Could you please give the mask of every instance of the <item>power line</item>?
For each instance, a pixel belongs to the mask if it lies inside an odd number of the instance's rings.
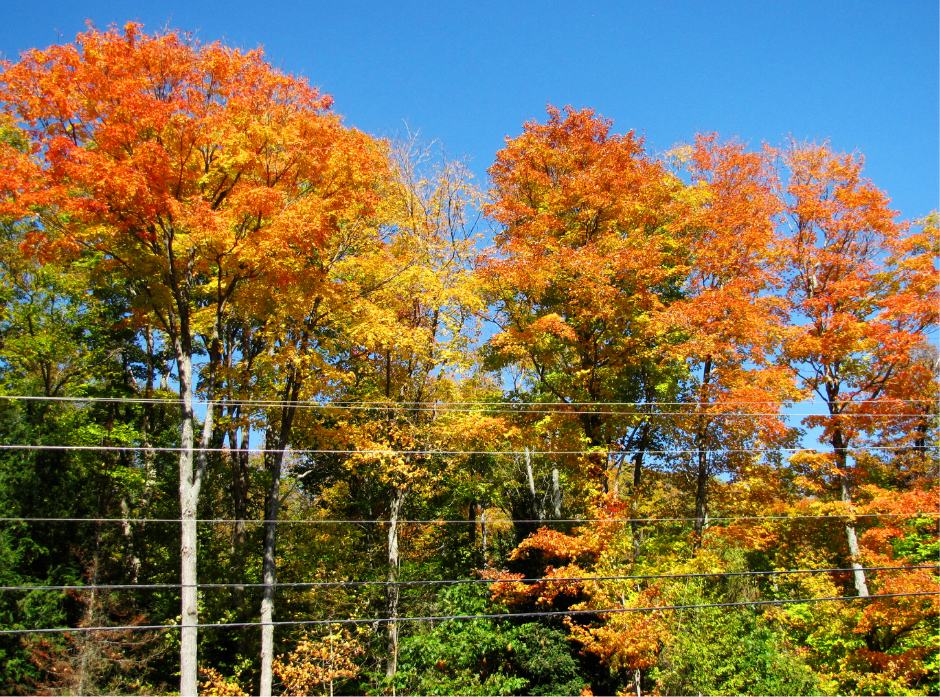
[[[101,445],[97,446],[63,445],[0,444],[0,450],[55,451],[136,452],[167,452],[245,453],[264,454],[271,453],[325,455],[382,455],[386,456],[403,455],[505,455],[509,456],[540,455],[629,455],[633,454],[664,455],[698,454],[701,449],[621,450],[588,451],[583,450],[561,451],[523,450],[490,451],[482,450],[418,450],[372,449],[355,450],[339,449],[277,449],[251,448],[234,450],[226,447],[213,448],[162,446],[137,446]],[[704,450],[710,454],[783,453],[831,454],[812,449],[795,447],[791,448],[717,448]],[[890,446],[855,446],[849,451],[884,451],[911,450],[914,446],[904,445]],[[924,449],[937,450],[940,445],[929,445]]]
[[[431,525],[454,524],[490,524],[523,523],[548,525],[560,523],[571,524],[602,523],[659,523],[696,521],[697,517],[674,517],[670,518],[583,518],[557,519],[519,519],[501,518],[490,521],[455,519],[420,519],[398,520],[396,524],[422,524]],[[840,513],[813,515],[747,516],[727,516],[709,517],[708,522],[746,520],[753,521],[776,520],[805,520],[855,518],[867,518],[940,516],[940,511],[907,513]],[[345,519],[310,519],[288,520],[246,519],[186,519],[186,522],[217,524],[232,524],[239,523],[288,525],[293,524],[390,524],[389,520]],[[55,518],[32,517],[0,517],[0,522],[17,522],[104,523],[112,522],[127,523],[182,523],[184,519],[170,518]]]
[[[710,407],[775,405],[790,406],[788,402],[666,402],[662,403],[628,402],[555,402],[551,403],[531,402],[426,402],[404,403],[378,402],[333,402],[329,403],[273,400],[216,400],[210,403],[222,407],[234,406],[262,408],[283,407],[328,410],[395,410],[433,412],[471,412],[486,406],[487,413],[541,414],[643,416],[666,416],[722,418],[792,417],[859,418],[936,418],[936,414],[915,413],[911,414],[871,413],[856,414],[732,412],[636,411],[623,411],[574,408],[591,406],[604,407],[621,406],[644,407]],[[180,405],[181,399],[105,397],[59,397],[0,395],[0,399],[85,403],[90,402],[124,404],[161,405]],[[872,403],[885,405],[930,402],[934,400],[862,400],[839,403],[843,406]],[[193,400],[191,404],[206,405],[211,404],[206,400]],[[825,402],[797,402],[804,405],[829,404]],[[539,407],[522,409],[518,407]]]
[[[488,614],[429,616],[389,618],[309,620],[278,621],[267,623],[256,622],[203,624],[187,625],[188,627],[200,629],[253,627],[262,626],[318,626],[336,624],[383,624],[404,622],[488,619],[509,619],[533,617],[581,616],[641,612],[652,612],[750,606],[777,605],[842,601],[874,601],[890,598],[940,595],[938,591],[929,591],[868,596],[809,598],[684,605],[655,606],[632,608],[608,608],[604,609]],[[137,625],[131,626],[57,628],[0,630],[0,635],[79,632],[176,630],[183,625]]]
[[[436,580],[386,581],[332,581],[276,583],[272,584],[256,583],[176,584],[129,584],[95,585],[29,586],[0,586],[0,592],[6,591],[125,590],[145,590],[194,588],[203,589],[238,588],[263,588],[269,586],[280,588],[355,587],[382,586],[410,586],[521,583],[557,583],[577,581],[601,581],[712,578],[829,573],[853,573],[855,568],[826,568],[764,571],[636,575],[503,579],[492,578]],[[919,565],[915,566],[869,567],[860,570],[865,572],[939,569],[940,565]]]
[[[324,403],[279,401],[217,400],[210,403],[222,407],[236,406],[261,408],[292,407],[307,409],[361,411],[396,409],[406,411],[433,412],[473,412],[484,406],[487,413],[638,416],[646,417],[675,416],[689,418],[778,418],[782,417],[867,418],[936,418],[937,414],[913,413],[892,414],[887,413],[842,414],[763,412],[711,412],[653,411],[629,411],[572,409],[587,406],[660,406],[706,407],[775,405],[788,406],[781,402],[723,402],[717,403],[699,402],[653,403],[504,403],[487,402],[479,403],[396,403],[380,402]],[[19,399],[81,403],[89,402],[154,405],[180,405],[180,399],[136,398],[117,398],[43,397],[0,395],[0,399],[15,400]],[[852,402],[846,404],[876,403],[887,404],[876,400]],[[930,400],[899,400],[893,403],[911,403]],[[207,400],[193,400],[192,404],[209,405]],[[569,408],[515,408],[518,407],[565,407]],[[825,402],[799,403],[800,404],[826,404]]]
[[[558,406],[632,406],[639,407],[753,405],[772,405],[787,406],[793,404],[813,404],[828,405],[829,402],[817,400],[793,402],[775,401],[768,400],[715,402],[580,402],[576,401],[560,402],[537,402],[523,401],[517,402],[493,401],[471,402],[412,402],[402,403],[383,401],[343,401],[321,402],[310,400],[254,400],[238,399],[213,401],[194,399],[191,403],[203,405],[211,404],[223,406],[254,406],[263,407],[292,406],[308,408],[329,408],[344,409],[352,407],[379,408],[404,408],[423,407],[432,409],[444,406],[500,406],[504,407],[523,406],[551,407]],[[0,399],[75,402],[99,402],[178,405],[181,398],[113,397],[80,397],[25,395],[0,395]],[[874,400],[849,400],[837,402],[839,406],[859,404],[904,404],[933,403],[938,400],[927,398],[904,399],[887,398]]]

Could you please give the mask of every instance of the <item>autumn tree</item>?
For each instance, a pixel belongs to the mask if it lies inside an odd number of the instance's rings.
[[[436,153],[414,136],[393,145],[391,152],[394,178],[384,200],[383,217],[389,232],[389,253],[386,259],[364,258],[359,262],[360,285],[373,288],[368,305],[350,333],[349,390],[346,396],[375,403],[371,413],[352,416],[346,428],[356,450],[372,451],[354,456],[349,465],[379,486],[388,515],[386,613],[388,621],[386,677],[393,678],[397,670],[400,590],[397,583],[400,569],[399,523],[407,498],[419,490],[430,491],[451,461],[435,452],[458,440],[432,407],[436,401],[448,401],[473,359],[469,352],[475,311],[480,310],[468,269],[475,242],[475,224],[479,195],[464,164]]]
[[[262,553],[264,590],[261,607],[262,631],[260,694],[271,695],[274,652],[273,624],[279,510],[287,493],[281,489],[286,449],[291,446],[335,447],[316,425],[318,415],[308,412],[302,419],[302,434],[294,435],[303,401],[327,401],[336,395],[346,376],[340,358],[349,340],[373,315],[370,296],[389,279],[362,276],[361,269],[383,264],[389,258],[389,242],[372,210],[389,182],[388,171],[376,168],[371,182],[365,180],[358,209],[351,209],[338,228],[310,250],[297,250],[293,263],[304,270],[285,285],[245,287],[240,295],[244,312],[241,333],[250,335],[255,352],[243,352],[235,370],[241,369],[246,379],[242,393],[246,398],[271,402],[267,407],[243,410],[265,434],[265,466],[270,477],[265,509],[265,533]],[[385,147],[374,146],[384,159]],[[317,437],[311,438],[310,430],[317,430]]]
[[[775,223],[780,204],[775,194],[775,178],[768,152],[750,152],[738,141],[721,142],[716,134],[699,135],[691,146],[678,147],[672,154],[689,181],[680,197],[683,206],[671,224],[680,230],[686,243],[684,263],[688,271],[681,298],[674,302],[654,321],[673,337],[665,350],[687,366],[691,382],[689,418],[676,413],[672,448],[687,446],[694,451],[694,528],[699,545],[707,513],[709,476],[751,458],[745,453],[727,452],[777,444],[788,436],[778,416],[781,402],[797,395],[787,370],[770,363],[783,331],[783,318],[775,292]]]
[[[792,143],[780,156],[788,175],[783,194],[789,232],[780,251],[785,265],[785,295],[791,326],[780,360],[798,374],[803,386],[823,399],[828,415],[806,418],[805,424],[823,428],[823,439],[832,447],[832,454],[805,461],[824,482],[833,484],[849,515],[853,510],[853,493],[863,480],[863,472],[852,463],[852,447],[873,424],[872,418],[886,402],[898,400],[893,386],[906,380],[918,369],[913,357],[937,319],[938,296],[930,235],[912,237],[906,224],[897,223],[887,195],[862,176],[862,157],[833,152],[828,145]],[[862,566],[856,525],[850,517],[845,528],[857,595],[866,596],[870,593]]]
[[[567,450],[589,449],[599,452],[590,458],[588,479],[598,491],[608,488],[606,452],[614,443],[630,440],[626,447],[643,450],[651,444],[649,429],[637,429],[638,443],[627,437],[637,419],[605,415],[596,403],[657,401],[675,382],[659,349],[662,338],[654,331],[651,320],[678,296],[684,274],[678,254],[681,243],[669,222],[676,195],[684,188],[682,182],[644,152],[642,140],[633,134],[612,135],[610,122],[589,110],[548,108],[547,123],[527,122],[520,137],[508,138],[490,171],[493,186],[487,215],[502,228],[496,233],[496,245],[480,271],[499,331],[490,341],[494,368],[516,363],[524,366],[535,400],[570,404],[571,416],[557,415],[558,427],[569,432]]]
[[[895,370],[895,379],[885,386],[882,401],[872,406],[871,419],[865,429],[869,442],[876,445],[891,447],[892,454],[908,461],[901,469],[908,469],[907,478],[937,476],[937,463],[928,450],[937,438],[938,392],[940,388],[940,355],[928,332],[924,332],[920,341],[911,348]],[[899,290],[884,301],[895,316],[910,315],[930,317],[935,310],[938,284],[935,261],[940,255],[940,219],[935,211],[916,224],[894,249],[887,262],[897,267],[893,282]],[[877,451],[871,451],[868,456],[878,455]]]
[[[139,25],[128,24],[122,32],[115,28],[79,34],[75,44],[30,51],[16,64],[4,64],[0,88],[5,113],[22,124],[32,142],[29,154],[18,158],[5,149],[20,177],[5,185],[22,215],[36,214],[40,224],[30,246],[45,255],[95,251],[100,273],[114,273],[135,289],[139,310],[166,333],[175,352],[182,417],[179,486],[182,521],[182,585],[181,694],[197,694],[196,651],[198,613],[196,583],[196,507],[206,468],[205,449],[213,429],[222,330],[235,292],[247,281],[284,285],[304,272],[297,253],[311,254],[363,208],[374,168],[382,165],[367,137],[345,129],[328,110],[331,100],[301,80],[277,71],[265,63],[260,50],[244,53],[216,44],[203,45],[175,32],[146,36]],[[195,383],[193,359],[203,349],[208,356],[201,369],[207,404],[201,437],[196,442],[193,398]]]
[[[312,638],[305,636],[285,660],[276,660],[275,670],[286,689],[285,695],[311,694],[313,689],[319,686],[326,686],[326,694],[333,695],[335,682],[357,676],[360,670],[354,659],[365,651],[357,636],[348,629],[338,626],[331,626],[323,636]],[[365,629],[360,629],[359,634],[366,633]]]

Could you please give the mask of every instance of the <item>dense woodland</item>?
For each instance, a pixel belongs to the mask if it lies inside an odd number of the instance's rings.
[[[75,43],[27,53],[0,71],[0,596],[0,690],[5,694],[695,694],[936,694],[940,688],[938,645],[937,216],[908,223],[862,171],[862,155],[835,152],[824,142],[756,146],[706,133],[659,154],[589,109],[553,108],[506,140],[479,189],[464,164],[416,138],[380,139],[344,126],[328,96],[266,63],[262,54],[130,26],[81,34]],[[21,630],[130,626],[141,629],[38,633]]]

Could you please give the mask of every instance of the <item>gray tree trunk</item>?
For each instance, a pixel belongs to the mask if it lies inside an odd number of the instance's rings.
[[[175,232],[171,227],[164,230],[161,243],[167,266],[163,281],[172,296],[170,307],[165,306],[163,300],[155,302],[154,309],[163,328],[172,343],[177,363],[181,414],[181,433],[179,467],[179,488],[181,515],[181,597],[180,697],[193,697],[198,694],[198,667],[197,658],[198,636],[197,537],[196,519],[199,496],[206,469],[206,452],[212,433],[217,369],[220,361],[220,330],[227,301],[236,288],[238,279],[233,277],[224,289],[221,277],[217,278],[214,321],[205,343],[208,350],[206,414],[198,450],[194,454],[193,367],[192,363],[194,334],[191,319],[193,300],[191,293],[196,284],[194,269],[196,254],[191,248],[183,259],[174,248]],[[144,287],[153,301],[152,288]]]
[[[850,553],[852,557],[851,563],[853,570],[855,587],[859,597],[869,597],[869,592],[864,568],[860,561],[860,549],[855,527],[854,522],[848,522],[845,527]],[[851,507],[852,501],[848,483],[848,478],[844,475],[840,477],[841,495],[842,501]]]
[[[532,519],[540,522],[544,521],[545,516],[543,507],[540,503],[536,489],[534,480],[534,476],[529,449],[525,447],[525,464],[527,475],[529,489],[531,514]]]
[[[213,429],[214,367],[210,362],[206,411],[202,434],[194,457],[194,445],[193,380],[191,351],[183,350],[175,340],[182,411],[182,424],[180,464],[181,544],[181,587],[182,603],[181,612],[180,691],[181,697],[193,697],[198,694],[198,662],[197,658],[198,628],[197,547],[197,510],[200,491],[206,468],[206,452]]]
[[[840,428],[835,428],[832,437],[832,443],[840,473],[838,477],[839,481],[841,499],[850,511],[853,510],[851,492],[847,469],[848,465],[848,443],[845,439]],[[860,548],[854,522],[847,522],[845,527],[853,571],[855,588],[859,597],[869,597],[869,592],[864,568],[860,561]],[[838,413],[832,406],[836,398],[830,394],[830,413]]]
[[[242,428],[240,441],[238,437],[238,428],[230,427],[228,432],[232,473],[232,484],[233,506],[235,520],[230,547],[230,572],[229,579],[231,583],[242,584],[245,579],[245,541],[247,529],[246,519],[247,515],[247,479],[249,436],[249,428]],[[233,603],[236,614],[236,622],[246,622],[246,612],[245,585],[235,585],[233,589]],[[247,627],[240,627],[239,631],[238,652],[244,654],[247,647]],[[240,408],[236,408],[232,414],[237,414]]]
[[[146,518],[157,486],[156,455],[151,442],[151,434],[154,428],[153,417],[153,404],[144,405],[141,429],[142,435],[144,472],[145,476],[144,487],[138,507],[138,519]],[[126,492],[121,501],[124,534],[130,553],[130,582],[137,584],[142,563],[137,540],[143,527],[140,521],[133,523],[129,520],[131,512],[131,502]],[[155,349],[153,331],[150,327],[145,327],[145,339],[147,354],[147,373],[144,396],[149,399],[153,399],[154,375],[154,355]]]
[[[707,453],[702,442],[704,437],[697,447],[698,465],[697,469],[694,530],[696,535],[695,544],[696,549],[700,547],[707,514],[707,477],[708,473],[707,464]]]
[[[561,519],[563,501],[562,492],[560,482],[559,470],[557,468],[553,468],[552,473],[552,492],[553,514],[555,519]]]
[[[482,509],[480,517],[481,538],[483,561],[484,568],[488,568],[488,533],[487,528],[485,503],[481,507]]]
[[[406,489],[396,487],[392,497],[390,509],[390,525],[388,537],[388,571],[387,602],[388,631],[387,638],[387,647],[388,659],[386,667],[386,677],[393,678],[397,671],[397,665],[399,645],[398,623],[397,621],[400,596],[400,588],[397,584],[398,576],[398,571],[400,567],[398,529],[399,518],[406,496]]]
[[[262,638],[261,651],[261,670],[260,693],[261,697],[269,697],[272,693],[272,673],[274,634],[273,617],[276,577],[276,523],[279,514],[280,500],[280,482],[283,457],[283,450],[273,453],[271,471],[272,478],[267,509],[263,555],[263,580],[264,586],[261,607]]]
[[[280,483],[284,453],[289,443],[293,420],[297,409],[296,403],[304,380],[298,371],[292,370],[288,376],[282,397],[285,404],[280,409],[278,435],[276,441],[274,427],[269,428],[266,435],[266,448],[273,448],[274,452],[267,454],[268,469],[272,476],[267,507],[263,556],[263,578],[264,588],[261,609],[262,635],[260,697],[270,697],[272,690],[272,680],[274,633],[273,616],[277,572],[276,561],[277,525],[280,507],[283,502],[280,491]],[[300,344],[305,351],[307,343],[306,333]]]
[[[642,482],[643,460],[646,450],[649,445],[650,425],[648,417],[640,427],[640,437],[634,457],[634,463],[632,487],[632,502],[631,515],[634,519],[631,523],[633,554],[633,560],[636,561],[639,557],[642,545],[641,527],[640,522],[635,519],[639,517],[639,490]]]
[[[179,466],[179,489],[181,512],[181,597],[180,693],[182,697],[193,697],[198,694],[197,674],[198,608],[197,569],[197,533],[196,518],[200,479],[194,468],[193,450],[194,446],[194,421],[192,391],[192,374],[191,355],[177,347],[177,359],[182,407],[182,427]]]

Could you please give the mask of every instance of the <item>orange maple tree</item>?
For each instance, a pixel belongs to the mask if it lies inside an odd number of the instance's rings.
[[[204,452],[194,448],[193,358],[198,340],[206,346],[209,359],[201,369],[209,401],[199,446],[205,448],[212,430],[221,327],[242,285],[251,279],[259,289],[289,283],[305,274],[305,259],[316,257],[325,241],[375,205],[374,183],[387,168],[382,150],[366,135],[347,129],[328,110],[332,101],[304,81],[270,68],[260,50],[244,53],[216,43],[204,45],[176,32],[148,35],[137,24],[80,34],[75,43],[26,52],[18,63],[3,63],[0,88],[5,114],[26,132],[31,146],[25,153],[4,145],[2,155],[18,178],[4,177],[8,211],[41,222],[28,244],[42,254],[84,254],[95,260],[98,273],[119,275],[135,289],[142,323],[155,323],[170,337],[178,369],[182,423],[180,478],[183,575],[181,691],[196,694],[196,507],[206,466]]]
[[[672,223],[687,242],[685,262],[687,275],[682,294],[655,321],[676,338],[666,345],[668,352],[686,365],[692,378],[690,417],[675,420],[676,433],[686,432],[694,453],[695,533],[699,544],[707,512],[709,478],[722,469],[729,470],[756,458],[732,451],[776,444],[789,435],[777,415],[781,401],[796,395],[789,372],[769,362],[782,331],[782,316],[775,296],[775,223],[780,204],[775,192],[776,182],[768,151],[749,152],[741,142],[721,142],[715,134],[699,135],[693,144],[672,151],[690,181],[681,198],[684,205]]]
[[[817,394],[825,403],[828,415],[808,418],[803,423],[824,429],[822,439],[832,447],[831,455],[798,457],[794,459],[824,484],[834,484],[847,513],[852,513],[854,492],[864,481],[864,471],[854,463],[851,449],[874,424],[872,414],[891,415],[884,406],[908,408],[907,399],[896,388],[920,371],[912,357],[925,340],[925,331],[937,322],[938,293],[931,249],[935,246],[929,233],[911,237],[908,224],[896,222],[888,197],[862,176],[862,157],[835,153],[826,145],[794,143],[780,155],[788,174],[784,196],[789,233],[781,248],[786,283],[785,294],[791,327],[781,354],[782,362],[798,374],[805,388]],[[855,524],[850,517],[845,527],[856,590],[861,597],[869,595]]]
[[[487,215],[500,225],[494,251],[484,259],[480,272],[500,330],[489,342],[497,363],[517,362],[525,367],[536,399],[571,404],[571,414],[555,415],[550,426],[569,445],[558,449],[598,451],[580,466],[597,491],[609,488],[605,450],[629,440],[637,419],[602,414],[603,409],[590,405],[600,402],[653,401],[659,397],[654,387],[665,370],[651,321],[675,295],[683,276],[676,233],[667,225],[682,182],[643,150],[643,141],[632,132],[624,135],[611,134],[611,121],[597,116],[593,110],[549,107],[547,123],[527,122],[520,137],[508,139],[490,170],[493,189]],[[648,445],[648,430],[643,430],[642,449]]]

